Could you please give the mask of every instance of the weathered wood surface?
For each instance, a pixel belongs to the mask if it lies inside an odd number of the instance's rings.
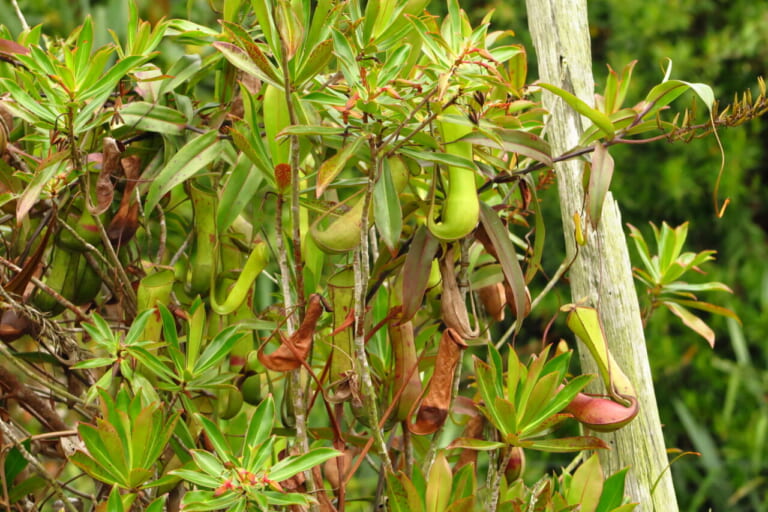
[[[639,395],[640,412],[633,422],[613,434],[599,434],[613,449],[599,454],[605,473],[609,474],[627,466],[631,467],[627,480],[627,494],[642,506],[635,510],[666,512],[678,512],[678,506],[670,473],[648,358],[636,290],[634,285],[626,240],[617,203],[609,192],[606,198],[601,221],[597,230],[590,230],[587,245],[580,248],[578,257],[569,273],[573,301],[587,303],[598,308],[612,352],[618,363],[633,382]],[[529,23],[538,60],[540,80],[570,91],[592,106],[594,95],[590,41],[585,0],[526,0]],[[583,217],[582,161],[572,160],[555,165],[568,257],[576,251],[573,214],[579,212]],[[544,107],[552,114],[546,130],[555,155],[562,154],[575,147],[589,121],[581,117],[563,101],[545,91],[543,97]],[[580,359],[585,373],[598,373],[597,367],[590,354],[580,345]],[[616,161],[616,176],[621,174],[621,162]],[[651,497],[651,488],[661,475],[660,479]]]

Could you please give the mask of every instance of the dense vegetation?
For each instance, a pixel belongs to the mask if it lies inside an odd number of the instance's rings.
[[[536,96],[526,90],[535,56],[527,54],[524,13],[501,5],[488,30],[483,6],[464,6],[476,19],[462,18],[453,4],[429,6],[447,17],[406,22],[350,5],[331,10],[326,3],[286,2],[253,13],[249,2],[148,2],[135,12],[125,2],[18,2],[32,29],[26,30],[10,4],[0,5],[0,17],[7,25],[0,48],[4,154],[2,173],[4,290],[2,383],[12,421],[4,423],[4,507],[49,506],[66,496],[86,506],[161,508],[183,499],[187,510],[303,503],[309,494],[322,503],[364,510],[387,499],[392,510],[522,504],[535,498],[557,511],[593,493],[593,511],[621,508],[623,474],[612,475],[604,485],[594,458],[564,477],[559,467],[572,460],[539,453],[598,447],[598,439],[579,435],[574,423],[550,433],[557,414],[584,385],[564,346],[542,350],[540,337],[574,339],[558,309],[569,301],[566,287],[538,297],[563,258],[551,172],[543,171],[517,181],[494,179],[535,162],[550,164]],[[764,310],[766,302],[764,204],[760,201],[763,123],[753,121],[720,134],[728,158],[718,196],[731,199],[723,219],[716,219],[712,200],[720,157],[713,137],[668,145],[611,146],[617,174],[611,186],[630,221],[656,251],[648,222],[689,223],[687,244],[697,251],[717,247],[719,260],[682,290],[730,309],[694,300],[718,338],[712,350],[709,329],[672,315],[683,303],[662,294],[638,251],[639,290],[647,302],[647,332],[668,447],[702,454],[684,457],[672,465],[682,509],[757,510],[768,502],[761,488],[768,421]],[[627,1],[618,6],[591,2],[598,93],[609,85],[606,61],[619,71],[637,58],[625,105],[641,101],[662,80],[656,64],[665,56],[675,61],[673,76],[708,82],[725,99],[752,86],[758,69],[765,69],[763,7],[734,1],[723,14],[733,23],[713,24],[719,2],[682,2],[672,16],[665,3]],[[680,242],[673,259],[688,257],[686,271],[711,259],[709,252],[681,254],[686,229],[661,229],[656,238]],[[468,290],[479,299],[513,297],[505,313],[464,301]],[[706,132],[706,107],[698,97],[699,128],[684,133],[695,137]],[[633,135],[657,129],[653,111]],[[417,15],[425,2],[409,2],[404,8]],[[551,387],[567,375],[570,383],[563,391]],[[499,342],[514,335],[517,351]],[[491,31],[513,27],[515,38]],[[519,423],[508,425],[509,406]],[[510,375],[520,368],[520,388]],[[353,463],[350,479],[338,477]]]

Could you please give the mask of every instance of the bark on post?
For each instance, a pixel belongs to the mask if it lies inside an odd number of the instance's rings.
[[[604,203],[602,218],[597,230],[590,230],[587,245],[580,248],[579,256],[569,272],[573,302],[586,301],[599,310],[610,348],[618,363],[633,382],[639,395],[640,412],[633,422],[615,433],[599,435],[613,448],[599,454],[605,473],[612,473],[626,466],[631,466],[627,479],[627,494],[642,505],[636,510],[677,512],[678,506],[670,473],[648,358],[638,301],[632,275],[626,240],[617,203],[609,192]],[[589,104],[593,104],[594,85],[586,0],[526,0],[530,28],[538,60],[540,80],[571,92]],[[583,215],[582,163],[576,159],[555,165],[567,251],[570,258],[576,250],[573,215],[577,212]],[[563,101],[545,91],[543,98],[544,107],[551,113],[547,130],[554,156],[575,148],[587,122]],[[582,367],[585,373],[598,373],[597,367],[587,350],[579,350]],[[651,488],[661,475],[652,496]],[[616,162],[617,174],[621,169],[621,162]]]

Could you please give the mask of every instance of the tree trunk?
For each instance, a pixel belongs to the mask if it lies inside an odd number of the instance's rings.
[[[676,512],[678,507],[670,472],[646,348],[639,306],[633,280],[626,240],[617,203],[608,192],[603,208],[602,218],[596,230],[589,229],[586,247],[581,247],[569,274],[573,301],[598,308],[612,354],[637,389],[640,408],[638,416],[628,425],[614,433],[598,435],[613,448],[601,452],[600,457],[604,471],[609,474],[627,466],[631,467],[627,477],[627,495],[640,504],[638,510]],[[538,60],[540,80],[572,92],[588,104],[593,105],[594,81],[592,75],[591,49],[585,0],[526,0],[529,23]],[[555,165],[568,258],[576,252],[573,216],[577,212],[584,218],[583,206],[582,163],[576,159]],[[575,147],[583,130],[589,123],[563,101],[544,90],[543,105],[551,114],[547,131],[554,155],[562,154]],[[583,346],[579,351],[584,373],[598,373],[597,366]]]

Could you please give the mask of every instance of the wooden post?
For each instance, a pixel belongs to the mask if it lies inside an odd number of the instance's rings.
[[[620,366],[633,382],[638,394],[640,409],[638,416],[627,426],[614,433],[598,435],[613,448],[600,453],[601,464],[607,475],[630,465],[627,480],[627,493],[633,501],[639,502],[641,511],[678,512],[678,507],[670,471],[651,375],[637,295],[633,280],[626,240],[617,203],[608,192],[603,208],[602,218],[597,230],[590,230],[586,246],[580,248],[579,254],[569,273],[573,302],[585,302],[599,310],[611,351]],[[538,61],[540,80],[571,92],[592,106],[594,90],[586,0],[526,0],[529,24]],[[576,252],[573,213],[583,214],[582,161],[572,160],[555,165],[567,253],[569,258]],[[555,156],[574,148],[588,122],[561,100],[549,92],[543,91],[543,104],[551,114],[546,131]],[[584,373],[598,373],[597,366],[583,345],[579,351]],[[616,173],[621,173],[621,162],[616,162]],[[652,495],[650,490],[659,479]]]

